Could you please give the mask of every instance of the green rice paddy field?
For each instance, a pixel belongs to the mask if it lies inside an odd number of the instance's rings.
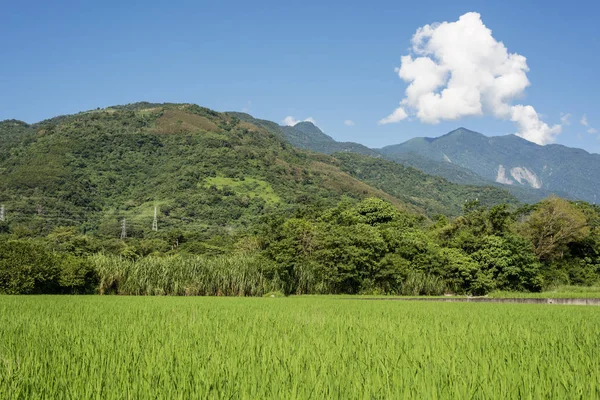
[[[251,298],[82,296],[0,296],[0,399],[182,399],[205,398],[247,399],[367,399],[371,398],[466,399],[600,399],[600,307],[512,304],[491,304],[377,301],[359,301],[334,297]]]

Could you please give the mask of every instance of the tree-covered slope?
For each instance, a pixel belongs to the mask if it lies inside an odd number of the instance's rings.
[[[431,164],[423,160],[421,169],[429,173],[435,173],[450,179],[458,168],[468,170],[489,182],[494,182],[505,185],[517,195],[530,195],[534,201],[552,194],[595,202],[600,186],[600,155],[588,153],[584,150],[557,145],[540,146],[513,135],[490,137],[462,128],[460,128],[438,138],[415,138],[401,144],[384,147],[379,151],[387,158],[400,161],[408,155],[414,158],[427,159]],[[469,181],[461,180],[461,184]]]
[[[428,214],[460,215],[464,204],[470,201],[477,200],[484,206],[490,206],[501,203],[517,203],[516,199],[505,190],[489,186],[461,185],[450,182],[440,177],[429,175],[411,167],[407,167],[397,163],[380,158],[368,157],[356,154],[346,153],[339,153],[334,156],[339,160],[342,170],[357,178],[398,198],[426,210]]]
[[[276,123],[257,120],[243,114],[219,113],[195,105],[137,103],[54,118],[31,125],[8,120],[0,124],[0,135],[11,139],[11,144],[0,147],[0,203],[5,204],[7,220],[17,228],[43,233],[61,225],[76,225],[88,232],[118,238],[125,218],[127,235],[142,236],[151,230],[154,207],[158,207],[159,225],[163,228],[193,230],[209,234],[215,230],[226,232],[253,225],[263,216],[275,212],[286,212],[303,207],[320,207],[335,204],[343,197],[355,198],[379,197],[413,213],[436,213],[457,214],[457,203],[465,200],[457,185],[452,185],[442,179],[432,178],[412,169],[403,169],[403,179],[396,181],[394,191],[383,185],[375,185],[334,157],[305,152],[288,144]],[[419,192],[414,184],[421,181],[429,188],[434,187],[441,194],[433,200],[427,190]],[[496,189],[497,203],[507,199],[506,192]]]
[[[120,235],[122,218],[129,220],[129,234],[150,228],[155,204],[159,207],[160,223],[164,226],[201,228],[246,226],[267,212],[288,207],[335,202],[343,195],[358,198],[373,196],[384,197],[401,207],[400,201],[347,175],[334,166],[329,157],[316,157],[295,149],[280,138],[262,127],[244,122],[237,118],[192,105],[156,105],[143,103],[126,107],[113,107],[45,121],[26,127],[36,133],[34,137],[3,149],[1,153],[0,200],[6,207],[7,219],[14,222],[25,221],[36,229],[46,229],[49,225],[80,224],[101,234]],[[2,136],[10,133],[8,129],[3,129]]]
[[[281,126],[270,121],[258,120],[247,114],[241,113],[229,113],[245,121],[260,125],[283,138],[296,147],[321,153],[328,154],[339,152],[348,152],[384,158],[401,164],[418,169],[428,174],[441,177],[453,183],[482,186],[493,186],[507,190],[522,202],[534,203],[552,195],[558,195],[562,197],[575,197],[563,191],[555,189],[533,188],[527,185],[510,185],[481,175],[466,167],[454,162],[443,152],[430,144],[444,138],[414,138],[400,145],[387,146],[382,149],[371,149],[361,144],[350,142],[338,142],[324,133],[312,123],[307,121],[301,122],[293,126]],[[460,129],[446,136],[457,137],[461,143],[472,143],[472,147],[476,148],[487,140],[485,136],[464,129]],[[451,142],[447,146],[454,146]],[[450,148],[449,153],[454,152]]]
[[[256,119],[246,113],[229,112],[228,114],[254,124],[263,126],[271,132],[279,135],[295,147],[302,149],[330,155],[337,152],[350,152],[367,155],[376,156],[380,155],[377,151],[369,148],[361,144],[352,142],[338,142],[323,132],[311,122],[307,121],[300,122],[293,126],[282,126],[270,121]]]

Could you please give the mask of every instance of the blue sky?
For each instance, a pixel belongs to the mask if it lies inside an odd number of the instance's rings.
[[[374,2],[272,1],[230,2],[166,1],[120,2],[109,0],[101,2],[4,2],[0,27],[0,120],[14,118],[30,122],[89,109],[139,101],[164,102],[192,102],[221,111],[246,111],[257,117],[280,122],[288,115],[300,120],[312,117],[320,128],[338,140],[355,141],[374,147],[401,142],[415,136],[438,136],[460,126],[491,135],[515,133],[518,128],[507,115],[466,116],[433,124],[422,122],[414,109],[410,117],[396,123],[377,124],[399,106],[409,82],[402,80],[394,69],[401,66],[401,56],[410,55],[411,38],[419,27],[436,22],[456,22],[464,13],[477,12],[496,41],[502,41],[510,53],[517,53],[527,58],[529,85],[510,103],[531,105],[547,126],[562,125],[555,142],[600,153],[599,133],[587,133],[600,128],[600,85],[597,74],[600,57],[600,29],[597,23],[600,5],[591,1],[527,1],[480,2],[468,1]],[[571,114],[570,124],[561,123],[561,114]],[[588,126],[579,123],[585,113]]]

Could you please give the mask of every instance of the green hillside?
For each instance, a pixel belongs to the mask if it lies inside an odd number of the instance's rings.
[[[229,112],[228,114],[247,122],[262,126],[271,132],[279,135],[295,147],[302,149],[330,155],[337,152],[350,152],[378,157],[380,155],[377,151],[360,144],[352,142],[338,142],[331,137],[322,132],[319,128],[312,123],[307,121],[300,122],[293,126],[281,126],[271,121],[259,120],[245,113]]]
[[[0,122],[0,205],[4,205],[4,221],[0,221],[0,293],[113,293],[133,295],[261,295],[274,291],[285,293],[383,293],[412,295],[454,293],[484,294],[496,290],[538,291],[559,284],[596,285],[599,281],[600,208],[553,198],[533,206],[518,207],[515,197],[497,187],[460,185],[378,157],[343,151],[329,156],[292,147],[281,126],[243,114],[219,113],[196,105],[138,103],[62,116],[31,125],[16,121]],[[319,134],[311,125],[303,124],[298,129],[306,134]],[[152,230],[155,209],[159,231]]]
[[[330,157],[316,157],[295,149],[263,127],[244,122],[237,118],[193,105],[164,104],[160,105],[143,103],[120,107],[112,107],[48,120],[30,126],[23,123],[3,122],[0,136],[10,138],[14,144],[1,149],[0,201],[5,205],[8,220],[14,223],[25,223],[28,229],[47,231],[57,225],[79,225],[89,231],[108,236],[121,235],[120,220],[127,218],[130,235],[141,235],[150,228],[155,205],[159,207],[160,223],[163,227],[209,229],[248,226],[262,215],[278,210],[316,204],[332,204],[344,196],[358,198],[373,196],[386,198],[401,207],[400,201],[353,178],[339,170]],[[15,140],[21,134],[23,141]]]
[[[551,194],[594,202],[600,187],[597,177],[600,173],[600,155],[588,153],[584,150],[557,145],[540,146],[514,135],[488,137],[464,128],[460,128],[438,138],[414,138],[404,143],[385,147],[379,150],[384,157],[400,162],[407,158],[419,160],[419,165],[411,164],[428,173],[438,175],[457,182],[479,184],[482,179],[489,183],[498,183],[509,190],[523,201],[537,201]],[[456,170],[469,170],[473,176],[457,174]]]
[[[261,125],[272,132],[282,137],[295,147],[325,154],[346,152],[384,158],[406,166],[412,167],[431,175],[441,177],[451,182],[464,185],[491,186],[506,190],[522,202],[534,203],[553,195],[568,198],[596,201],[597,184],[593,178],[597,172],[599,160],[598,155],[590,154],[582,150],[557,145],[539,146],[513,135],[497,137],[488,137],[464,128],[460,128],[438,138],[417,137],[400,144],[387,146],[380,149],[371,149],[361,144],[350,142],[337,142],[310,122],[301,122],[293,126],[280,126],[272,122],[257,120],[247,114],[231,113],[246,121]]]
[[[483,206],[492,206],[500,203],[517,204],[516,199],[506,191],[489,186],[478,186],[458,185],[436,176],[428,175],[416,169],[380,158],[367,157],[350,153],[339,153],[334,155],[339,161],[343,170],[352,176],[409,203],[414,204],[423,209],[429,214],[461,215],[465,202],[476,200]]]
[[[461,204],[473,191],[405,167],[399,175],[386,175],[384,184],[359,173],[349,165],[350,157],[333,157],[306,152],[288,145],[278,124],[254,119],[246,114],[220,113],[194,105],[137,103],[54,118],[31,125],[16,121],[6,121],[0,124],[0,137],[5,138],[0,153],[0,202],[5,205],[7,219],[12,225],[32,234],[47,233],[57,226],[71,225],[80,227],[83,231],[106,237],[120,237],[124,218],[128,236],[145,237],[151,230],[154,208],[158,207],[160,228],[191,230],[209,236],[255,225],[263,216],[275,213],[290,213],[300,208],[331,206],[344,197],[356,199],[379,197],[413,213],[458,215]],[[498,203],[511,198],[501,189],[484,189],[493,193]],[[306,122],[301,128],[319,129]],[[435,188],[436,197],[428,191],[424,187]],[[372,158],[367,157],[358,161],[368,163]]]

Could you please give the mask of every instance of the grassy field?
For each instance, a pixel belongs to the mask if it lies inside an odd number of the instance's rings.
[[[600,397],[600,308],[568,306],[362,301],[323,297],[265,298],[71,296],[0,296],[0,399],[56,398],[137,399],[145,398],[178,399],[200,398],[255,399],[331,398],[338,399],[401,399],[405,398],[500,399],[588,399]]]

